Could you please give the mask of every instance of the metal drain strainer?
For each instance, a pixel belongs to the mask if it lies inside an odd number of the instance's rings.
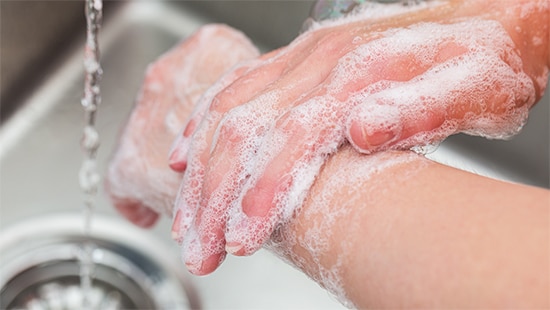
[[[195,309],[200,307],[196,295],[185,278],[179,263],[171,259],[176,256],[170,248],[163,246],[161,241],[122,220],[100,217],[94,219],[90,246],[92,246],[92,259],[94,263],[93,281],[86,300],[88,308],[95,309]],[[0,309],[83,309],[85,305],[84,293],[80,285],[80,262],[77,258],[82,255],[84,240],[81,225],[82,221],[79,214],[42,217],[30,220],[0,231]]]

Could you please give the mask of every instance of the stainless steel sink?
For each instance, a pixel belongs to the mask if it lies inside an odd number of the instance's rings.
[[[76,180],[82,157],[79,143],[83,121],[83,113],[80,104],[83,82],[82,50],[83,34],[77,31],[75,35],[51,47],[36,47],[45,54],[36,56],[34,63],[57,59],[52,65],[35,67],[41,72],[25,70],[10,87],[25,95],[2,97],[2,105],[17,107],[16,112],[4,121],[0,130],[0,235],[9,226],[32,219],[44,217],[56,212],[80,211],[82,196]],[[266,50],[288,43],[298,33],[302,21],[307,15],[311,1],[144,1],[109,2],[105,9],[106,19],[100,35],[104,73],[102,83],[103,99],[98,118],[98,127],[102,140],[99,156],[100,166],[104,171],[110,154],[114,147],[119,129],[131,109],[146,66],[175,43],[186,37],[201,25],[210,22],[226,22],[245,32]],[[197,290],[204,309],[339,309],[343,307],[316,284],[266,251],[262,251],[249,258],[229,258],[219,271],[207,277],[189,277]],[[452,137],[442,144],[437,151],[429,156],[439,161],[496,178],[550,188],[549,173],[549,98],[548,93],[533,111],[529,122],[522,133],[510,141],[491,141],[459,135]],[[170,221],[165,218],[149,233],[173,252],[166,255],[179,259],[179,251],[169,238]],[[67,19],[68,27],[76,27],[84,22],[83,11],[74,13],[74,2],[59,1],[56,6],[72,6],[65,11],[43,9],[42,14],[82,14],[80,18]],[[109,217],[120,217],[113,209],[102,191],[98,204],[98,214]],[[19,34],[5,32],[7,28],[2,23],[2,51],[5,58],[8,39]],[[24,63],[18,57],[31,57],[20,53],[11,53],[14,63]],[[2,10],[9,4],[16,5],[17,1],[2,1]],[[36,44],[39,40],[30,35],[27,40]],[[26,88],[25,81],[36,81]],[[3,93],[11,90],[2,88]]]

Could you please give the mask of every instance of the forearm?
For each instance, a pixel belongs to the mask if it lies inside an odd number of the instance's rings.
[[[495,307],[500,306],[549,307],[549,211],[550,193],[544,190],[491,180],[434,163],[418,156],[404,153],[383,154],[370,158],[346,149],[341,151],[327,163],[312,189],[303,208],[292,222],[279,231],[273,238],[279,241],[274,247],[301,269],[329,289],[344,295],[358,307]],[[378,166],[397,161],[395,165],[373,172],[373,164]]]

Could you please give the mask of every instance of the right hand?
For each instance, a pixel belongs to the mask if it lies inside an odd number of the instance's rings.
[[[513,135],[524,122],[529,109],[542,94],[548,71],[545,65],[548,50],[548,0],[502,2],[470,0],[449,0],[434,8],[377,20],[372,19],[323,28],[305,33],[287,47],[263,56],[256,65],[211,97],[207,113],[189,123],[187,138],[178,142],[174,150],[181,155],[172,157],[172,167],[187,168],[177,202],[173,229],[186,248],[186,263],[192,272],[203,274],[213,271],[224,257],[226,249],[235,255],[248,255],[259,249],[270,236],[275,226],[289,219],[302,200],[327,156],[348,140],[360,151],[367,153],[394,148],[408,148],[414,145],[437,142],[450,135],[461,131],[495,137]],[[543,41],[537,45],[531,39],[536,36]]]

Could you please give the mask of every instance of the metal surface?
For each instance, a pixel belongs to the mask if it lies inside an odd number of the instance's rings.
[[[197,297],[185,279],[176,259],[164,256],[167,249],[160,244],[152,236],[120,219],[99,217],[94,221],[89,241],[85,238],[82,227],[81,215],[77,213],[71,213],[32,218],[3,230],[0,240],[0,266],[0,309],[13,309],[25,306],[31,309],[32,305],[63,304],[73,309],[83,308],[84,302],[80,282],[80,256],[84,254],[83,241],[87,240],[93,244],[92,259],[94,263],[94,274],[90,299],[92,309],[104,309],[110,307],[116,309],[196,309],[200,307]],[[136,243],[133,239],[139,239],[143,243]]]
[[[83,123],[83,116],[80,104],[83,82],[82,50],[83,42],[79,40],[78,49],[67,51],[60,45],[58,52],[64,55],[63,62],[47,73],[41,86],[26,90],[28,97],[15,105],[22,107],[0,128],[0,236],[7,226],[30,219],[40,219],[54,212],[73,210],[80,211],[82,198],[77,178],[81,157],[79,142]],[[268,47],[275,47],[285,43],[299,31],[301,21],[308,16],[310,2],[283,2],[273,1],[264,6],[261,1],[201,1],[188,3],[184,1],[129,1],[110,12],[100,35],[104,73],[102,84],[102,105],[99,111],[97,124],[102,140],[98,155],[99,164],[104,172],[108,158],[115,144],[120,127],[128,116],[147,64],[203,24],[210,22],[228,22],[250,35],[258,42]],[[265,251],[261,251],[251,257],[241,258],[229,257],[219,270],[207,277],[191,277],[205,309],[342,309],[341,305],[305,276]],[[458,167],[502,179],[549,188],[549,99],[548,94],[531,113],[531,119],[522,133],[510,141],[491,141],[459,135],[448,139],[431,157]],[[165,244],[169,252],[162,255],[178,259],[179,250],[170,239],[170,219],[162,219],[153,230],[146,232],[158,243]],[[102,191],[98,203],[98,213],[110,217],[119,217]],[[152,245],[137,237],[127,236],[130,241],[152,251]]]

